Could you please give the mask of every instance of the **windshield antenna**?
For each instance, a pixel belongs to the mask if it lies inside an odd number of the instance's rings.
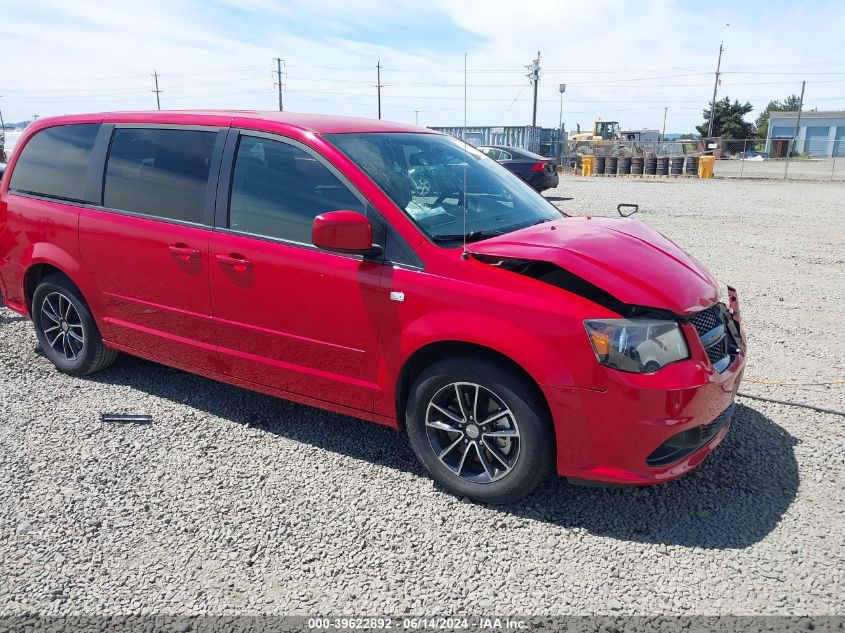
[[[464,160],[463,197],[463,248],[461,257],[465,260],[468,258],[467,243],[467,169],[468,165],[467,146],[467,52],[464,56],[464,116],[463,141]]]

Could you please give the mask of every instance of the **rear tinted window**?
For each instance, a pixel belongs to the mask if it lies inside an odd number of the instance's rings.
[[[103,203],[105,207],[162,218],[200,224],[203,220],[203,210],[212,155],[217,132],[171,129],[137,129],[117,128],[113,136],[106,171]]]
[[[84,201],[89,160],[99,128],[99,124],[81,124],[51,127],[39,132],[26,143],[16,164],[9,188],[17,192],[34,194],[71,201]]]

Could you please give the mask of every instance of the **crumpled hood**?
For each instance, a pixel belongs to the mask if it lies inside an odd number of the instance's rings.
[[[689,314],[710,306],[718,300],[719,292],[717,281],[700,263],[667,238],[641,221],[629,218],[572,217],[530,227],[468,245],[469,253],[495,258],[543,261],[552,263],[598,287],[624,303],[669,310],[677,314]]]

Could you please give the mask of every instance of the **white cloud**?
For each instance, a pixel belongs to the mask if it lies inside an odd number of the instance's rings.
[[[0,37],[4,52],[0,105],[7,120],[88,110],[147,109],[155,106],[151,72],[160,71],[163,108],[210,107],[272,109],[276,107],[272,57],[287,59],[286,104],[290,109],[375,116],[375,62],[383,62],[383,110],[385,118],[413,122],[418,109],[422,125],[460,125],[463,119],[463,51],[469,53],[469,124],[530,124],[532,95],[522,68],[541,50],[543,73],[539,93],[538,122],[556,126],[559,115],[558,83],[565,83],[564,116],[568,128],[600,116],[630,127],[660,127],[664,106],[669,107],[669,131],[690,131],[701,119],[701,110],[710,99],[719,40],[725,39],[724,76],[719,95],[751,101],[758,110],[769,100],[799,91],[801,78],[807,78],[807,106],[825,109],[845,108],[845,50],[839,30],[845,10],[839,3],[730,3],[719,0],[704,5],[670,0],[583,2],[536,0],[530,2],[430,0],[426,4],[417,1],[241,0],[136,3],[96,0],[74,4],[60,0],[12,1],[0,19]]]

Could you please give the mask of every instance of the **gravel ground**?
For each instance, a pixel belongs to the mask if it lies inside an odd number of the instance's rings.
[[[38,352],[31,325],[5,309],[0,314],[0,614],[207,613],[443,614],[447,613],[586,614],[845,614],[844,417],[743,398],[728,438],[699,470],[677,482],[649,489],[592,489],[551,481],[527,500],[508,508],[485,507],[444,494],[423,474],[403,436],[388,429],[262,396],[125,356],[110,370],[83,380],[58,374]],[[845,411],[844,385],[783,387],[751,380],[819,382],[845,379],[845,349],[840,331],[845,303],[845,224],[841,207],[845,186],[828,183],[717,181],[638,181],[568,178],[548,196],[571,214],[612,214],[617,202],[640,202],[641,218],[670,235],[740,292],[751,348],[744,392]],[[144,411],[156,416],[153,426],[100,425],[102,411]]]

